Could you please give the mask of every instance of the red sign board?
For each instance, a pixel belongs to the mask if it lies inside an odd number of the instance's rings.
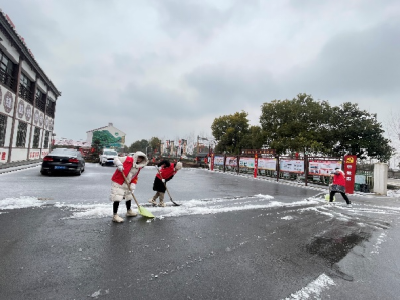
[[[276,152],[275,149],[242,149],[242,155],[251,155],[258,154],[258,155],[262,154],[266,154],[275,155]]]
[[[211,157],[211,168],[210,166],[212,172],[214,169],[214,155],[212,152]]]
[[[344,169],[346,185],[345,188],[346,193],[353,194],[354,192],[355,178],[356,170],[357,156],[355,155],[346,155],[348,156],[344,156]]]
[[[258,155],[256,152],[255,157],[254,172],[254,178],[257,178],[258,168]]]

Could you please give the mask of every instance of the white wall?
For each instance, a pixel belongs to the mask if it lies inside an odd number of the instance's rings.
[[[47,91],[47,89],[45,85],[41,79],[38,79],[37,82],[37,86],[41,91],[41,92],[45,94]]]
[[[388,165],[385,163],[377,163],[375,164],[374,165],[374,187],[373,189],[374,193],[382,195],[387,195],[387,187],[388,169]]]
[[[35,81],[36,75],[36,74],[31,68],[26,61],[22,61],[22,70],[25,75],[33,82]]]
[[[27,159],[27,155],[28,151],[27,149],[15,148],[13,148],[11,154],[11,161],[23,161]]]
[[[0,36],[2,40],[0,43],[0,46],[3,51],[7,54],[8,58],[12,60],[14,63],[18,64],[19,60],[19,55],[16,49],[10,45],[10,42],[0,30]]]
[[[49,90],[48,95],[48,96],[54,100],[57,100],[54,98],[56,98],[54,93],[53,92]]]
[[[4,147],[0,147],[0,163],[6,163],[8,158],[8,153],[9,149]]]
[[[15,100],[15,94],[3,86],[0,86],[1,95],[0,112],[1,112],[12,117],[13,115]],[[6,94],[11,95],[12,103],[11,107],[11,111],[7,112],[6,111],[4,104],[6,99],[5,98]]]

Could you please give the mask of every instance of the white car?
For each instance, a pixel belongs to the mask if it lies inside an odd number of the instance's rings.
[[[102,153],[99,157],[100,159],[99,163],[103,166],[107,164],[113,164],[114,160],[114,158],[118,157],[118,153],[113,149],[103,149]]]

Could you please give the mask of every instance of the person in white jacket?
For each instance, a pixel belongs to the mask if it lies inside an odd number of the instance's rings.
[[[126,217],[133,217],[138,214],[131,209],[131,201],[133,197],[128,187],[122,174],[123,171],[129,183],[132,192],[135,190],[140,170],[148,164],[148,159],[146,155],[142,152],[138,151],[133,156],[119,157],[114,158],[114,164],[117,168],[112,177],[111,187],[111,191],[110,200],[114,202],[113,205],[113,217],[112,221],[119,223],[125,221],[118,214],[119,203],[124,200],[126,201],[126,206],[127,210]]]

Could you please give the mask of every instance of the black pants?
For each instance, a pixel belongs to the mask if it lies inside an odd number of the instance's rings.
[[[113,204],[113,213],[116,214],[117,214],[120,202],[118,201],[114,201]],[[131,207],[131,200],[127,201],[126,202],[126,207],[128,211]]]
[[[328,202],[332,202],[333,201],[333,197],[335,193],[340,193],[345,201],[346,201],[347,204],[350,204],[350,202],[348,198],[345,193],[341,192],[331,191],[330,194],[330,201]]]

